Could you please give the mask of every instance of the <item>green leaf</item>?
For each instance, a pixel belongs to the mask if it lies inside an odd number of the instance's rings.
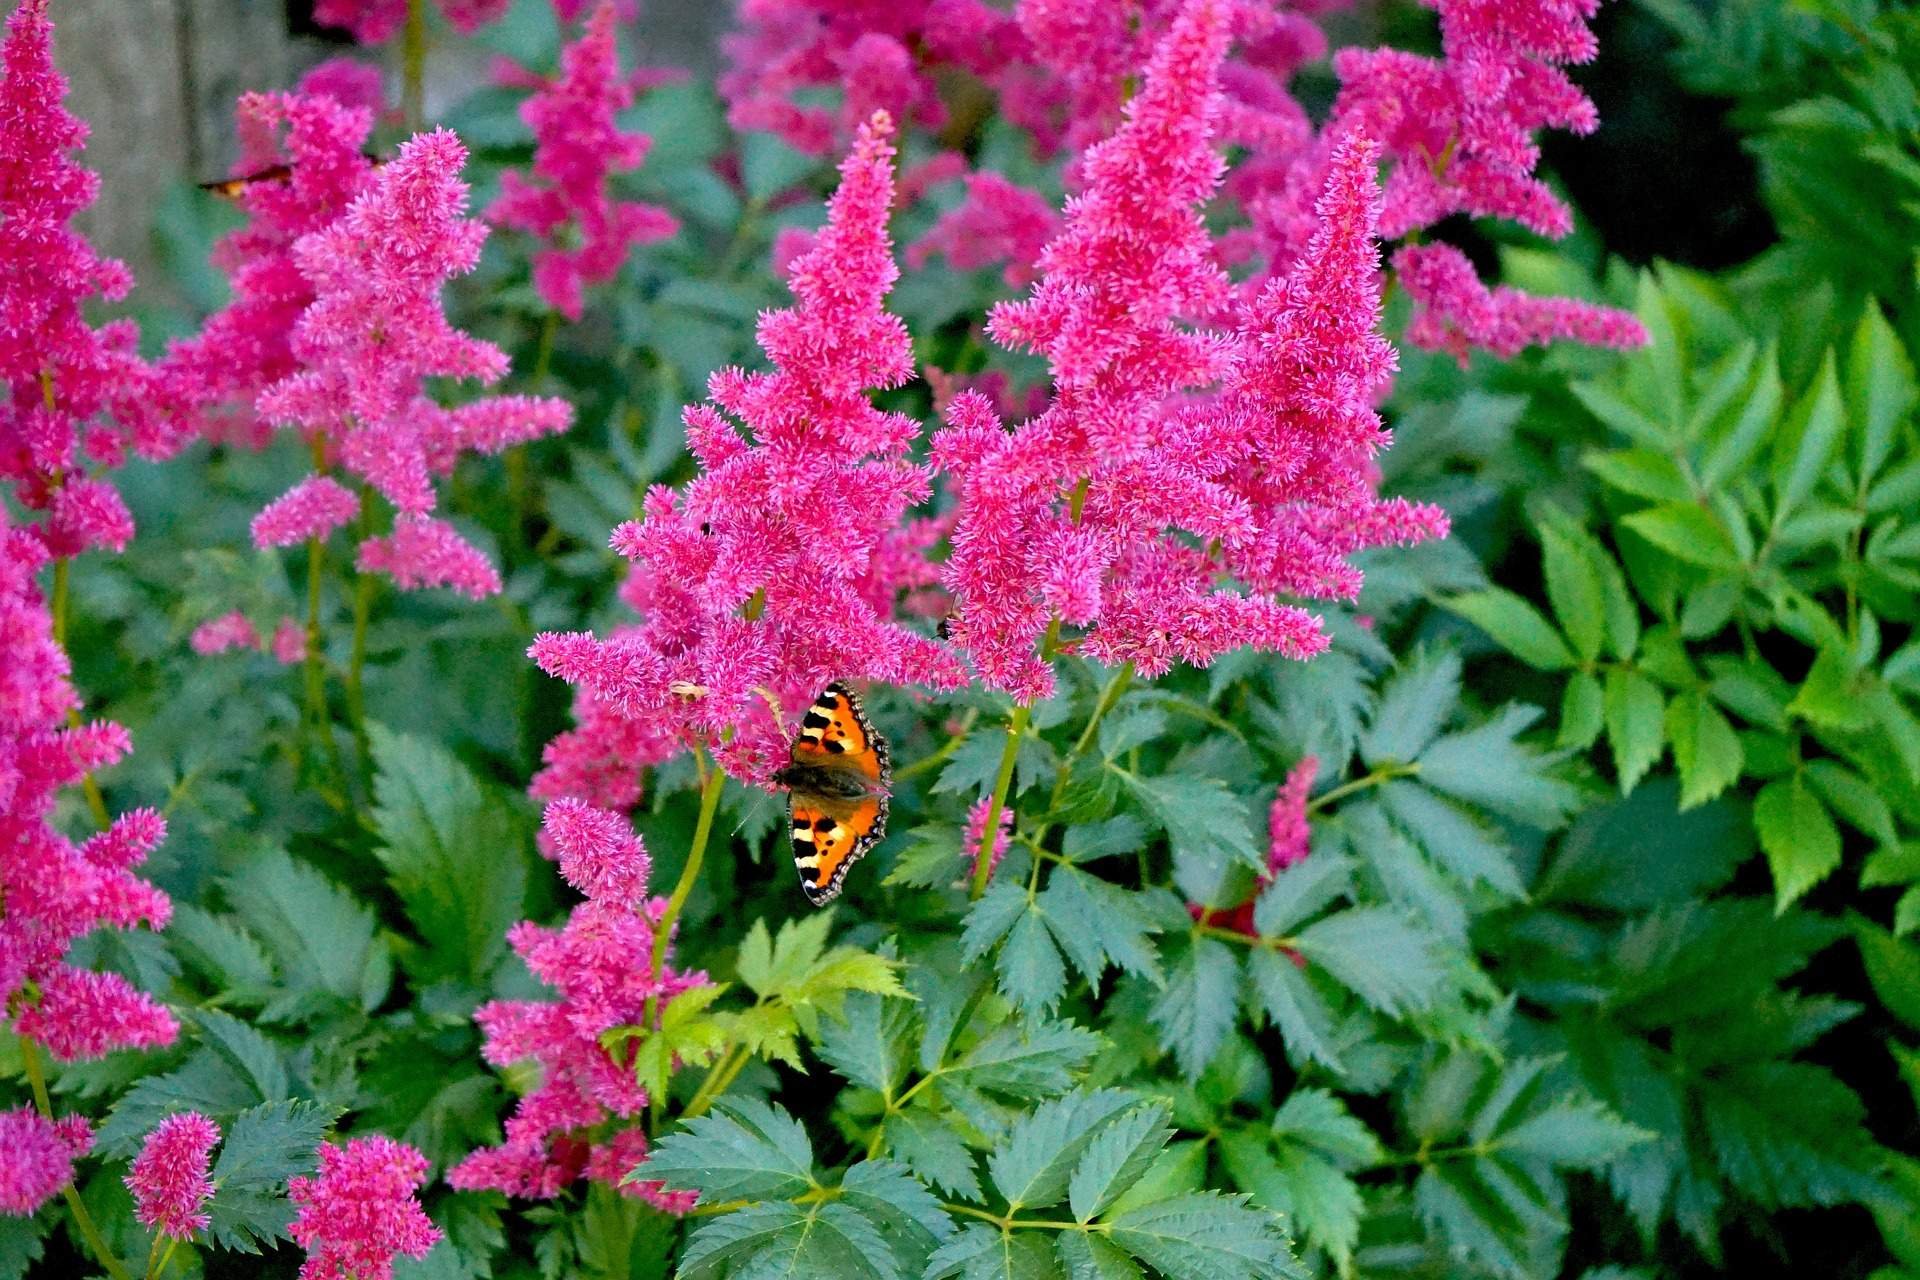
[[[1177,862],[1189,862],[1197,866],[1221,868],[1236,862],[1258,869],[1264,868],[1264,852],[1258,847],[1253,832],[1252,817],[1246,801],[1229,791],[1219,779],[1189,774],[1142,777],[1129,773],[1123,778],[1149,817],[1166,832]]]
[[[688,1238],[676,1274],[683,1280],[723,1280],[727,1277],[780,1276],[801,1280],[907,1280],[877,1226],[863,1214],[844,1204],[814,1202],[803,1206],[784,1203],[760,1203],[711,1218]]]
[[[864,1160],[848,1170],[841,1181],[841,1202],[876,1224],[891,1247],[901,1275],[919,1277],[934,1250],[955,1233],[954,1223],[935,1199],[900,1163],[887,1160]]]
[[[1821,648],[1787,710],[1825,728],[1858,731],[1866,728],[1873,722],[1863,695],[1864,681],[1853,672],[1846,654],[1830,648]]]
[[[1570,676],[1563,692],[1560,725],[1555,741],[1556,748],[1580,751],[1593,744],[1604,728],[1604,697],[1600,681],[1589,672],[1577,672]]]
[[[1795,403],[1774,440],[1771,471],[1777,497],[1775,520],[1809,496],[1839,443],[1846,418],[1833,354],[1830,349],[1823,359],[1812,387]]]
[[[1159,985],[1163,979],[1151,935],[1160,927],[1141,906],[1139,895],[1066,865],[1053,870],[1045,890],[1039,896],[1039,904],[1058,945],[1096,990],[1109,962]]]
[[[142,1077],[122,1094],[94,1137],[98,1153],[115,1158],[128,1158],[138,1150],[145,1135],[167,1115],[186,1110],[198,1111],[219,1123],[264,1100],[255,1085],[243,1077],[226,1058],[207,1047],[191,1055],[175,1071]]]
[[[1344,1169],[1368,1167],[1384,1159],[1384,1151],[1370,1128],[1350,1113],[1340,1099],[1325,1089],[1296,1087],[1273,1117],[1270,1127],[1275,1140],[1313,1150]]]
[[[1826,808],[1800,774],[1770,781],[1755,800],[1753,815],[1761,846],[1768,858],[1775,883],[1777,910],[1783,910],[1840,865],[1841,836]]]
[[[1540,714],[1535,708],[1511,704],[1474,728],[1439,739],[1419,757],[1421,782],[1446,794],[1542,829],[1556,829],[1579,807],[1581,798],[1577,787],[1549,775],[1541,756],[1515,740]]]
[[[1257,932],[1264,937],[1281,936],[1322,911],[1338,898],[1351,893],[1354,869],[1351,860],[1345,857],[1316,855],[1305,859],[1277,873],[1256,902],[1254,921]]]
[[[820,1057],[850,1082],[882,1092],[890,1092],[904,1082],[908,1068],[907,1037],[910,1031],[909,1005],[903,1001],[888,1001],[871,993],[858,993],[846,999],[842,1019],[822,1020],[815,1045]]]
[[[275,849],[251,857],[226,882],[226,894],[241,922],[272,953],[281,976],[283,992],[261,1014],[270,1021],[284,1021],[310,1012],[317,1002],[340,1002],[371,1009],[386,995],[384,981],[377,992],[363,989],[363,979],[386,948],[376,937],[373,914],[307,864]]]
[[[725,984],[709,984],[689,988],[673,996],[661,1011],[658,1029],[635,1028],[629,1034],[639,1040],[630,1068],[652,1096],[665,1096],[673,1070],[678,1066],[690,1066],[710,1062],[729,1046],[728,1024],[706,1015],[706,1011],[725,990]],[[782,1047],[781,1028],[762,1023],[751,1028],[757,1032],[755,1047],[761,1052]],[[793,1033],[788,1029],[783,1037],[790,1046]],[[793,1052],[774,1056],[797,1057]]]
[[[999,988],[1015,1006],[1028,1013],[1049,1012],[1057,1003],[1065,990],[1066,966],[1038,909],[1031,909],[1022,913],[1009,932],[996,960]]]
[[[1262,1004],[1297,1063],[1317,1062],[1337,1074],[1344,1074],[1346,1069],[1335,1046],[1333,1014],[1309,980],[1287,956],[1264,948],[1255,950],[1249,959],[1249,975]]]
[[[1539,526],[1543,557],[1543,569],[1548,598],[1563,631],[1581,662],[1590,663],[1598,658],[1606,635],[1606,610],[1599,568],[1589,556],[1588,547],[1569,535],[1558,521],[1547,520]]]
[[[752,201],[762,205],[811,177],[819,168],[819,160],[791,147],[774,134],[755,132],[741,138],[741,169],[744,188]]]
[[[1098,1035],[1069,1023],[1035,1019],[1019,1025],[1002,1025],[944,1067],[944,1077],[974,1089],[1006,1094],[1025,1100],[1063,1092],[1073,1084],[1073,1072],[1095,1053],[1101,1042]]]
[[[1165,988],[1149,1013],[1160,1032],[1160,1044],[1174,1054],[1183,1073],[1190,1079],[1197,1077],[1217,1052],[1234,1025],[1238,1004],[1239,967],[1236,955],[1223,941],[1201,936],[1173,968]]]
[[[1920,1030],[1920,947],[1903,941],[1862,919],[1852,921],[1853,932],[1866,971],[1875,993],[1886,1010],[1915,1030]]]
[[[1605,483],[1626,493],[1657,502],[1686,500],[1692,492],[1684,474],[1668,454],[1652,448],[1630,448],[1587,452],[1580,459],[1582,465]]]
[[[1901,341],[1887,321],[1878,303],[1870,299],[1866,304],[1849,348],[1845,392],[1856,477],[1865,480],[1877,475],[1892,449],[1896,430],[1920,398],[1914,367]]]
[[[1202,1276],[1219,1280],[1304,1280],[1304,1275],[1289,1257],[1272,1216],[1249,1207],[1244,1196],[1224,1196],[1210,1191],[1180,1196],[1131,1209],[1108,1220],[1107,1240],[1167,1276]]]
[[[1230,1130],[1220,1139],[1220,1159],[1237,1185],[1251,1194],[1255,1203],[1284,1215],[1294,1233],[1330,1254],[1341,1273],[1348,1269],[1358,1241],[1364,1204],[1358,1187],[1349,1175],[1312,1149],[1284,1143],[1277,1150],[1255,1133]]]
[[[1157,1103],[1137,1108],[1100,1130],[1087,1145],[1070,1179],[1068,1196],[1070,1208],[1078,1221],[1087,1223],[1104,1211],[1122,1191],[1134,1184],[1164,1149],[1173,1132],[1166,1127],[1169,1116],[1165,1106]]]
[[[44,1249],[44,1237],[51,1224],[31,1218],[0,1216],[0,1280],[25,1280],[35,1263],[41,1259]]]
[[[1774,1209],[1878,1199],[1884,1194],[1874,1174],[1884,1156],[1863,1125],[1865,1110],[1853,1092],[1824,1068],[1805,1063],[1776,1061],[1729,1067],[1700,1082],[1701,1111],[1714,1159],[1733,1186],[1764,1208]]]
[[[1627,1122],[1597,1101],[1585,1099],[1562,1101],[1530,1115],[1497,1135],[1494,1144],[1507,1153],[1540,1160],[1559,1168],[1598,1169],[1654,1135]]]
[[[482,985],[506,953],[505,932],[524,915],[528,871],[526,850],[532,831],[518,809],[498,793],[482,787],[470,772],[440,746],[372,724],[368,726],[375,769],[373,821],[379,838],[374,850],[424,946],[409,956],[409,965],[423,982],[451,977]]]
[[[1485,884],[1507,898],[1524,897],[1526,889],[1509,849],[1471,817],[1450,802],[1409,781],[1395,780],[1379,788],[1378,801],[1406,833],[1434,861],[1466,885]]]
[[[1497,643],[1530,666],[1543,670],[1561,670],[1575,665],[1575,658],[1560,635],[1533,605],[1514,593],[1498,587],[1490,587],[1483,590],[1455,597],[1445,602],[1446,607],[1476,624]]]
[[[1141,1280],[1144,1274],[1122,1250],[1097,1236],[1072,1232],[1061,1232],[1056,1239],[1056,1250],[1070,1280]]]
[[[1681,782],[1680,810],[1684,811],[1713,799],[1739,778],[1745,759],[1739,738],[1727,720],[1703,693],[1689,690],[1677,696],[1667,707],[1666,732],[1672,743]]]
[[[1622,523],[1660,549],[1684,562],[1717,571],[1732,571],[1741,567],[1742,561],[1726,529],[1715,515],[1700,505],[1682,502],[1657,505],[1624,517]]]
[[[252,1004],[264,1001],[275,980],[272,965],[259,941],[229,917],[217,915],[187,902],[177,903],[165,936],[187,964],[210,977],[225,996]]]
[[[1064,1274],[1045,1240],[1039,1232],[999,1232],[981,1223],[968,1223],[933,1255],[921,1280],[1063,1280]]]
[[[946,1124],[917,1109],[888,1118],[886,1125],[886,1134],[893,1152],[923,1180],[961,1199],[979,1202],[982,1194],[972,1155],[959,1135]]]
[[[1125,1090],[1076,1091],[1042,1104],[1014,1123],[1003,1143],[989,1157],[988,1168],[993,1183],[1012,1209],[1041,1208],[1056,1204],[1068,1195],[1070,1176],[1082,1154],[1109,1123],[1140,1103],[1139,1097]]]
[[[1456,652],[1445,650],[1437,652],[1419,651],[1401,663],[1382,690],[1380,701],[1358,746],[1365,762],[1374,768],[1386,763],[1407,763],[1419,758],[1452,716],[1460,695],[1461,660]]]
[[[962,955],[966,962],[973,963],[992,949],[1026,913],[1029,905],[1025,885],[1019,883],[1012,877],[1002,877],[990,881],[986,891],[969,908],[961,936]]]
[[[286,1238],[285,1227],[292,1221],[294,1211],[283,1195],[288,1178],[312,1172],[319,1144],[340,1111],[310,1101],[284,1100],[263,1103],[238,1114],[226,1128],[218,1158],[210,1173],[217,1189],[207,1208],[210,1219],[207,1234],[219,1247],[251,1253]]]
[[[1640,673],[1623,668],[1614,668],[1608,672],[1605,685],[1605,714],[1607,733],[1622,794],[1629,793],[1662,754],[1664,705],[1659,687]]]
[[[814,1187],[811,1145],[799,1124],[782,1109],[751,1099],[728,1098],[715,1103],[712,1113],[692,1119],[685,1129],[662,1138],[652,1149],[644,1169],[647,1180],[660,1179],[676,1189],[699,1191],[704,1199],[717,1202],[735,1199],[775,1199],[795,1197]]]
[[[1359,907],[1328,916],[1296,934],[1296,950],[1378,1011],[1397,1017],[1432,1003],[1443,977],[1431,939],[1396,912],[1386,907]]]

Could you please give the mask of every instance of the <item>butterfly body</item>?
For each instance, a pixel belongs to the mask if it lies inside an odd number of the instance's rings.
[[[849,868],[884,837],[891,769],[886,741],[867,719],[852,689],[837,681],[827,686],[808,709],[790,748],[790,763],[774,775],[774,780],[789,790],[790,837],[803,892],[814,906],[823,905],[839,895]]]

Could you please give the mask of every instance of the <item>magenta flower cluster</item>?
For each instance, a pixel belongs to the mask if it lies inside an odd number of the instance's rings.
[[[585,286],[614,279],[634,246],[668,238],[678,229],[677,219],[656,205],[614,198],[608,189],[612,175],[640,167],[652,142],[646,135],[619,130],[615,117],[634,100],[633,82],[620,73],[612,0],[604,0],[593,13],[579,39],[562,50],[560,74],[524,101],[520,114],[537,138],[531,177],[512,170],[503,175],[501,196],[486,210],[489,220],[533,233],[547,243],[533,258],[533,283],[549,306],[572,321],[582,318]]]
[[[642,1161],[648,1148],[641,1118],[650,1098],[626,1059],[602,1045],[601,1035],[616,1028],[642,1024],[649,1009],[706,980],[703,974],[653,968],[654,929],[667,903],[647,896],[649,860],[643,845],[624,818],[573,799],[548,805],[542,847],[558,861],[563,878],[585,897],[558,930],[523,921],[509,932],[509,941],[535,975],[559,993],[552,1001],[496,1000],[481,1007],[475,1018],[485,1034],[484,1057],[499,1068],[530,1060],[540,1068],[537,1086],[520,1098],[506,1124],[504,1143],[475,1151],[449,1172],[447,1181],[456,1188],[496,1190],[524,1198],[550,1199],[584,1176],[678,1213],[691,1206],[691,1198],[646,1182],[620,1185],[625,1175]]]
[[[189,1111],[166,1116],[147,1136],[124,1181],[134,1198],[136,1218],[144,1225],[160,1234],[183,1240],[209,1224],[210,1218],[204,1207],[215,1190],[209,1171],[211,1153],[222,1137],[215,1122],[198,1113]]]
[[[415,1194],[428,1175],[428,1161],[417,1149],[381,1135],[351,1138],[342,1146],[322,1144],[317,1151],[318,1169],[316,1176],[289,1180],[288,1196],[298,1211],[287,1233],[309,1253],[299,1272],[300,1280],[391,1280],[396,1257],[424,1258],[443,1235],[419,1205]]]

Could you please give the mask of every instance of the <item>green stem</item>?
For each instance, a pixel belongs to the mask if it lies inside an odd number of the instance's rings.
[[[683,1120],[694,1118],[704,1113],[718,1097],[722,1096],[746,1065],[751,1055],[744,1045],[736,1045],[711,1068],[700,1086],[681,1114]]]
[[[992,859],[987,855],[998,833],[1000,816],[1004,810],[1022,737],[1031,719],[1031,706],[1019,703],[1009,719],[1007,740],[998,768],[995,783],[983,827],[983,847],[974,867],[970,896],[977,899],[984,893],[991,871]]]
[[[1354,793],[1380,785],[1397,778],[1415,776],[1419,771],[1418,763],[1404,765],[1386,764],[1363,776],[1340,785],[1311,800],[1306,807],[1307,814],[1318,813],[1333,803]]]
[[[107,1245],[73,1184],[69,1182],[63,1189],[63,1194],[78,1230],[102,1266],[114,1280],[132,1280],[131,1276]],[[38,1110],[50,1122],[53,1118],[52,1107],[36,1042],[24,1036],[18,1040],[23,1063]]]
[[[349,663],[345,681],[347,708],[363,774],[371,774],[370,742],[367,727],[364,690],[364,673],[372,599],[378,583],[371,574],[356,569],[353,603],[353,625]]]
[[[329,718],[326,702],[320,620],[325,566],[325,541],[315,536],[308,541],[307,602],[304,667],[306,712],[315,729],[324,736],[330,733]]]
[[[652,977],[657,985],[663,971],[665,958],[673,927],[698,876],[709,840],[726,773],[716,763],[708,772],[700,791],[700,807],[695,830],[685,865],[660,919],[654,927],[650,966]],[[651,1029],[657,997],[648,996],[644,1022]]]
[[[906,766],[893,772],[892,777],[896,785],[912,777],[937,767],[950,757],[967,739],[978,716],[977,709],[969,708],[963,716],[959,728],[935,751],[914,761]]]
[[[424,78],[426,43],[425,0],[407,0],[406,20],[403,35],[402,59],[403,83],[402,103],[405,126],[410,133],[418,133],[424,126]]]

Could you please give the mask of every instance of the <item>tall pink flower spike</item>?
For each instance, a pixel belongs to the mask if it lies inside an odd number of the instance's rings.
[[[579,39],[562,50],[560,75],[523,103],[520,113],[537,138],[531,177],[509,169],[502,177],[502,193],[486,212],[490,221],[531,232],[549,243],[534,256],[533,283],[549,306],[573,321],[581,318],[585,286],[615,279],[633,246],[672,237],[679,222],[658,205],[615,199],[608,188],[612,174],[638,169],[652,142],[645,134],[620,132],[615,116],[634,102],[633,84],[620,73],[612,0],[602,0]]]
[[[404,589],[446,585],[475,598],[499,591],[499,577],[484,555],[431,513],[437,504],[431,478],[450,471],[462,450],[494,452],[568,427],[572,409],[560,398],[489,396],[449,410],[427,396],[428,377],[456,377],[494,383],[508,370],[507,356],[497,347],[450,325],[440,295],[446,280],[474,268],[487,228],[464,216],[467,188],[459,177],[467,152],[451,131],[435,130],[405,142],[338,219],[294,242],[292,258],[315,295],[293,329],[291,350],[300,367],[259,393],[257,410],[270,421],[296,423],[321,458],[362,478],[399,512],[391,535],[367,539],[358,553],[362,569],[389,574]],[[271,542],[297,524],[316,528],[336,520],[346,507],[319,479],[310,478],[269,508],[255,537]]]
[[[626,819],[577,800],[561,800],[547,806],[541,849],[558,860],[564,878],[585,896],[558,931],[524,921],[510,931],[510,942],[535,974],[559,993],[553,1001],[491,1001],[477,1011],[487,1061],[501,1069],[529,1059],[540,1067],[539,1083],[517,1102],[502,1144],[473,1152],[447,1174],[455,1188],[496,1190],[522,1198],[551,1199],[580,1177],[618,1187],[623,1194],[642,1197],[671,1212],[683,1212],[694,1199],[645,1182],[621,1185],[626,1174],[642,1162],[648,1147],[641,1121],[649,1099],[628,1065],[599,1043],[602,1032],[642,1022],[649,1000],[660,1001],[706,982],[705,975],[680,973],[666,966],[655,980],[652,957],[654,929],[666,902],[646,895],[650,859]]]
[[[767,371],[722,370],[710,381],[711,402],[686,409],[688,440],[701,472],[679,493],[657,487],[646,496],[643,519],[615,530],[613,547],[635,563],[621,594],[641,621],[602,640],[586,633],[542,635],[530,652],[543,669],[576,685],[578,728],[552,743],[536,794],[595,794],[607,803],[631,803],[631,792],[600,790],[601,779],[660,759],[689,735],[708,745],[737,778],[760,781],[774,768],[786,743],[759,691],[768,691],[796,715],[830,678],[954,687],[965,674],[943,646],[893,620],[899,595],[930,583],[935,573],[922,554],[932,531],[902,516],[929,495],[929,472],[906,456],[919,424],[870,404],[867,388],[899,386],[913,374],[911,340],[882,302],[897,275],[887,229],[892,190],[891,121],[876,113],[844,163],[823,231],[790,272],[795,306],[761,316],[757,335],[774,368]]]
[[[132,519],[114,487],[87,469],[116,467],[133,451],[147,457],[163,457],[182,444],[183,432],[158,391],[158,377],[136,353],[137,331],[130,320],[93,328],[83,310],[93,300],[118,301],[133,283],[124,264],[100,256],[69,223],[98,195],[98,178],[71,157],[87,140],[88,127],[62,106],[68,83],[54,66],[47,0],[23,0],[9,17],[0,56],[0,387],[0,473],[20,506],[44,514],[36,532],[55,556],[69,557],[95,545],[121,550],[133,533]]]
[[[209,1174],[210,1155],[222,1136],[215,1122],[198,1113],[189,1111],[166,1116],[147,1136],[124,1181],[134,1197],[136,1217],[146,1228],[182,1240],[211,1222],[205,1206],[215,1189]]]
[[[403,29],[407,16],[407,0],[314,0],[313,18],[319,24],[347,29],[362,44],[379,44],[391,39]],[[502,17],[511,6],[511,0],[438,0],[438,7],[450,25],[461,34],[470,34]]]
[[[1086,630],[1081,650],[1105,663],[1133,662],[1144,675],[1160,674],[1176,660],[1204,664],[1227,649],[1247,644],[1301,658],[1325,647],[1317,620],[1295,607],[1225,589],[1208,545],[1244,541],[1255,529],[1247,500],[1209,473],[1210,454],[1195,446],[1205,406],[1180,398],[1216,385],[1235,367],[1233,337],[1182,322],[1226,312],[1233,293],[1198,209],[1217,187],[1225,163],[1212,145],[1223,102],[1217,80],[1228,39],[1226,0],[1188,0],[1157,49],[1120,130],[1085,156],[1085,192],[1068,203],[1066,226],[1040,257],[1041,278],[1027,298],[995,307],[988,330],[999,343],[1044,354],[1053,372],[1054,397],[1047,410],[1007,433],[978,393],[955,396],[934,446],[935,465],[959,477],[962,493],[944,578],[959,607],[950,629],[986,681],[1027,702],[1048,696],[1054,675],[1038,644],[1053,620]]]

